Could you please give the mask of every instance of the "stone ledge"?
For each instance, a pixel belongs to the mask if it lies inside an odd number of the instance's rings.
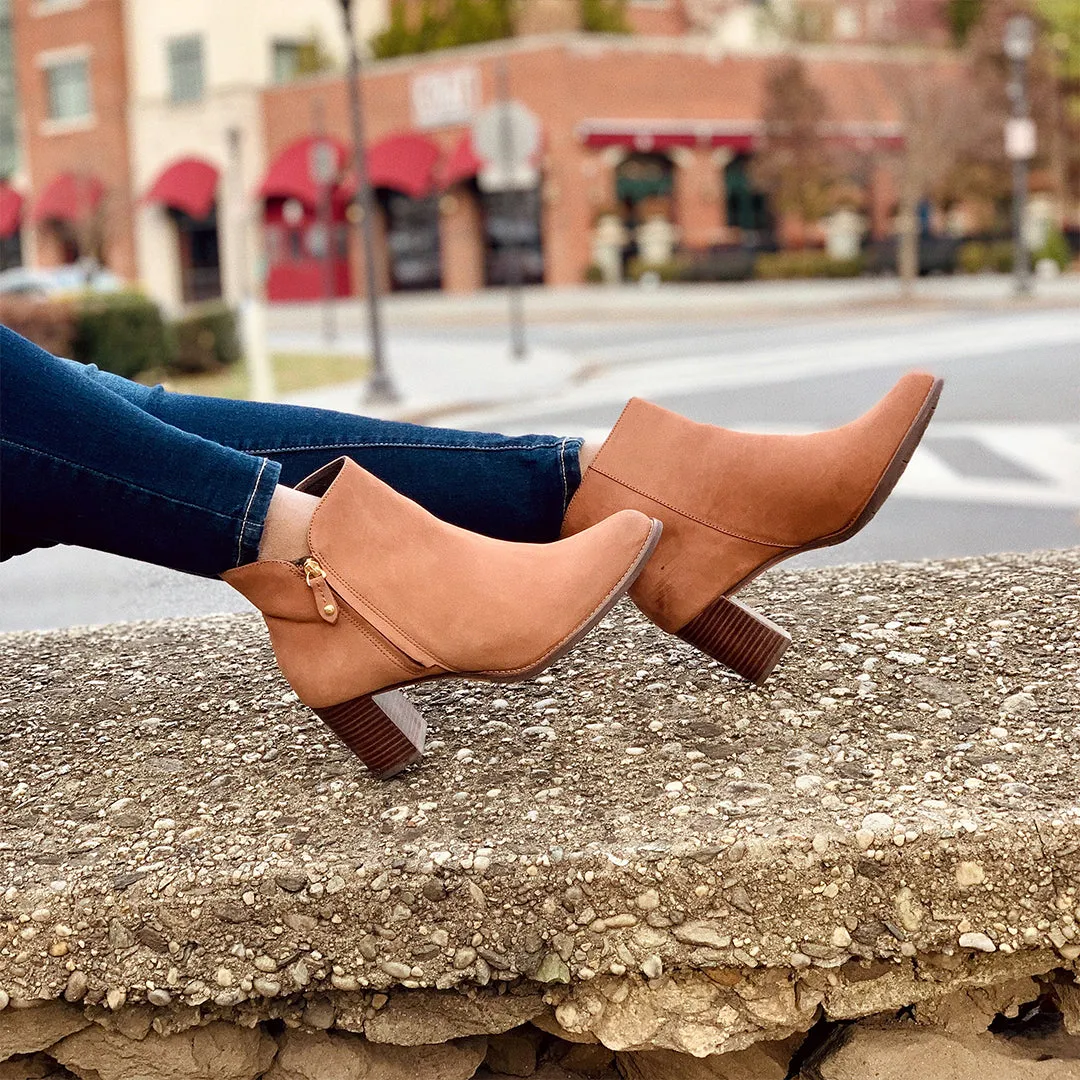
[[[368,1043],[428,1044],[533,1025],[622,1051],[732,1052],[808,1030],[818,1018],[855,1018],[1022,980],[1068,981],[1080,956],[1080,617],[1080,551],[771,574],[746,596],[796,635],[789,658],[763,691],[749,688],[623,607],[549,675],[517,688],[450,683],[410,692],[431,721],[433,740],[424,766],[389,784],[375,784],[287,690],[253,615],[0,636],[0,926],[0,1004],[66,997],[97,1018],[147,1002],[166,1028],[186,1017],[305,1024],[305,1009],[329,1007],[335,1028],[363,1033]]]

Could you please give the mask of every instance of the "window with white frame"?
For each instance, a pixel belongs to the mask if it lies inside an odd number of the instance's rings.
[[[201,35],[186,35],[169,39],[167,43],[167,56],[170,100],[174,103],[196,102],[202,99],[204,91],[203,44]]]
[[[89,60],[84,56],[54,60],[46,63],[44,69],[48,118],[55,121],[77,120],[91,116],[93,111],[89,78]]]

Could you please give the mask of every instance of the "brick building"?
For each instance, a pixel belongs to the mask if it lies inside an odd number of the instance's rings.
[[[754,191],[748,166],[762,133],[764,87],[771,55],[719,55],[704,41],[673,37],[598,37],[570,34],[509,41],[371,64],[364,86],[372,177],[380,210],[379,231],[384,285],[468,290],[505,281],[509,247],[522,251],[526,279],[553,284],[580,283],[595,260],[600,232],[617,224],[642,246],[644,225],[660,247],[665,225],[670,242],[695,250],[747,241],[747,234],[772,228],[761,193]],[[298,299],[320,294],[319,261],[307,239],[316,223],[316,197],[306,166],[314,101],[325,118],[339,172],[327,197],[342,220],[351,188],[348,167],[346,87],[339,77],[268,89],[264,96],[264,120],[270,169],[263,187],[269,266],[268,289],[271,299]],[[804,53],[811,79],[824,91],[835,120],[831,136],[879,152],[895,151],[901,138],[899,116],[882,74],[889,65],[904,62],[872,49],[823,48]],[[533,112],[543,133],[528,187],[516,192],[496,191],[470,139],[468,120],[497,97],[497,75],[504,64],[509,95]],[[358,286],[359,261],[345,244],[339,250],[334,280]],[[873,227],[886,228],[888,195],[883,179],[869,199]]]
[[[577,284],[591,269],[618,276],[632,255],[657,263],[674,250],[697,251],[785,236],[784,224],[754,187],[750,165],[762,135],[765,84],[770,64],[791,46],[793,12],[833,42],[797,46],[834,117],[828,136],[870,153],[895,152],[902,135],[897,110],[886,89],[888,68],[908,61],[876,40],[938,39],[941,0],[632,0],[626,9],[634,34],[581,33],[579,0],[527,0],[514,39],[366,64],[364,80],[369,162],[377,198],[378,271],[381,288],[466,291],[504,282],[517,271],[529,282]],[[338,4],[298,5],[291,0],[191,0],[179,6],[155,0],[12,0],[23,157],[15,188],[0,186],[0,222],[21,223],[27,261],[44,267],[92,255],[172,308],[217,294],[235,300],[258,278],[273,301],[353,294],[365,287],[359,251]],[[471,121],[500,97],[503,77],[509,94],[534,116],[540,135],[536,150],[511,190],[471,140]],[[870,174],[861,206],[872,232],[887,230],[890,195],[886,177]],[[357,6],[361,39],[385,24],[389,0],[366,0]],[[321,59],[324,75],[297,66],[302,47]],[[326,184],[312,178],[316,159],[328,171]]]
[[[22,238],[31,263],[47,267],[75,261],[80,255],[96,258],[125,278],[134,279],[136,270],[132,213],[133,207],[127,115],[128,95],[123,0],[12,0],[12,16],[16,80],[22,120],[23,168],[30,186],[32,198],[21,206]]]

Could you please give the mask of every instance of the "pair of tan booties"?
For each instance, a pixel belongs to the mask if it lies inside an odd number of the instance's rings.
[[[791,642],[787,633],[731,596],[771,565],[801,551],[842,542],[865,525],[890,493],[928,424],[941,390],[941,379],[912,373],[861,419],[831,431],[801,436],[751,435],[693,422],[638,398],[630,401],[569,504],[559,542],[537,546],[494,540],[444,523],[345,457],[303,480],[298,489],[320,497],[308,535],[309,556],[302,564],[260,560],[223,575],[263,613],[281,671],[299,696],[377,776],[390,777],[421,757],[427,725],[398,689],[428,679],[456,676],[489,681],[515,681],[533,677],[568,651],[627,593],[648,618],[754,682],[763,682]]]

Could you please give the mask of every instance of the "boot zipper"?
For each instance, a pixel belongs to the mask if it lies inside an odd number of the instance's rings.
[[[304,571],[306,584],[312,589],[318,614],[325,621],[332,624],[337,622],[338,614],[338,604],[329,586],[326,573],[316,559],[309,557],[304,560],[302,567]]]

